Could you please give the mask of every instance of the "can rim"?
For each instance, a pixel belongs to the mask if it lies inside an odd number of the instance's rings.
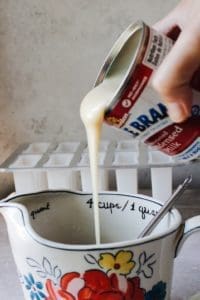
[[[106,77],[111,67],[121,51],[129,39],[134,35],[137,30],[142,29],[142,31],[136,50],[135,48],[135,53],[129,66],[126,72],[126,74],[116,90],[113,95],[113,98],[110,104],[114,102],[113,101],[120,96],[124,89],[124,84],[128,81],[132,74],[136,66],[141,62],[142,54],[144,49],[143,49],[142,45],[144,45],[146,39],[147,27],[145,23],[140,20],[128,26],[123,33],[122,33],[114,44],[107,56],[99,72],[96,80],[94,86],[95,87],[102,83]]]

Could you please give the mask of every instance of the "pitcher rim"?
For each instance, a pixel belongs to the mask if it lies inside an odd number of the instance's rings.
[[[51,194],[62,193],[80,195],[93,195],[89,192],[76,191],[68,190],[45,190],[43,191],[34,192],[26,194],[20,194],[9,197],[0,201],[0,206],[5,207],[12,207],[16,208],[20,211],[24,227],[28,235],[36,242],[44,246],[60,250],[69,251],[94,251],[110,249],[130,248],[130,247],[143,245],[149,243],[162,239],[176,232],[182,224],[183,219],[178,209],[174,208],[171,209],[170,213],[172,213],[175,218],[174,225],[167,228],[161,233],[153,233],[145,237],[138,239],[127,240],[119,242],[108,243],[94,244],[81,244],[83,245],[75,244],[71,244],[55,242],[42,237],[35,231],[31,225],[28,210],[23,204],[17,203],[8,203],[22,197],[28,197],[35,196],[43,194]],[[162,202],[150,196],[140,194],[124,193],[120,193],[116,191],[109,191],[103,192],[103,191],[98,194],[103,195],[112,195],[125,196],[132,197],[152,202],[158,205],[162,206],[164,204]]]

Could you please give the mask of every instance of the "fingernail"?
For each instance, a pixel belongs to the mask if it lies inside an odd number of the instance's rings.
[[[178,123],[182,122],[188,118],[190,114],[189,115],[188,109],[183,105],[185,104],[179,103],[174,102],[172,103],[168,103],[168,112],[170,117],[174,122]]]

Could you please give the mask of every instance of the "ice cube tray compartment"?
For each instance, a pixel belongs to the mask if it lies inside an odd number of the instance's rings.
[[[65,142],[58,144],[55,150],[54,151],[54,152],[59,153],[69,153],[73,152],[72,153],[76,152],[80,144],[80,142]]]
[[[82,186],[82,190],[90,192],[92,189],[92,185],[90,171],[88,170],[89,162],[89,154],[87,150],[82,153],[79,165],[81,167],[80,172]],[[101,191],[105,191],[109,189],[109,185],[108,170],[106,169],[101,168],[99,171],[99,180],[98,184],[99,188]],[[99,166],[103,166],[105,162],[107,152],[99,152]],[[100,147],[100,150],[107,149],[104,147]]]
[[[30,143],[32,144],[28,145],[27,146],[22,152],[26,154],[36,154],[45,153],[50,145],[49,143]]]
[[[127,169],[121,168],[116,168],[116,180],[117,190],[120,192],[133,193],[137,193],[138,191],[138,174],[137,167],[135,167],[139,164],[138,157],[139,153],[136,148],[133,147],[134,150],[131,153],[131,149],[128,147],[129,152],[125,151],[121,152],[121,150],[125,150],[126,148],[119,147],[120,151],[114,154],[114,158],[113,165],[116,166],[121,164],[123,166],[132,166],[132,168],[125,168]]]
[[[36,167],[37,163],[38,163],[42,156],[43,155],[35,154],[23,155],[20,154],[14,161],[14,162],[9,165],[9,168],[14,169],[28,169]]]

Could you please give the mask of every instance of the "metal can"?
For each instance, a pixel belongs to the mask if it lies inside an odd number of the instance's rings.
[[[95,84],[96,86],[107,80],[112,86],[113,92],[113,96],[105,115],[105,122],[110,125],[125,131],[135,138],[140,140],[156,149],[176,158],[185,161],[194,159],[200,156],[200,91],[194,91],[194,97],[192,107],[192,115],[188,120],[182,123],[178,124],[172,122],[168,115],[167,108],[160,99],[158,95],[151,86],[151,79],[153,74],[162,62],[173,46],[173,41],[168,37],[154,30],[141,21],[130,26],[125,30],[116,42],[107,57],[101,69]]]

